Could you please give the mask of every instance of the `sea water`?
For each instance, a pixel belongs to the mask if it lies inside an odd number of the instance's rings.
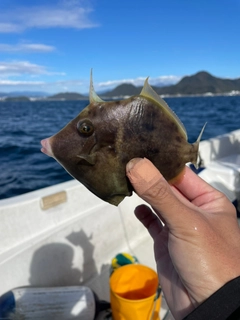
[[[70,175],[53,159],[41,153],[40,141],[56,133],[62,128],[82,110],[88,103],[88,101],[40,101],[22,102],[0,102],[0,199],[7,198],[72,179]],[[213,96],[209,97],[190,97],[168,98],[165,99],[169,105],[179,117],[186,128],[189,142],[194,142],[197,138],[205,122],[208,122],[201,140],[208,139],[217,135],[223,134],[240,128],[240,96]]]

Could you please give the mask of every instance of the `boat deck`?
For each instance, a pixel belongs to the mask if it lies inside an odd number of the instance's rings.
[[[126,252],[136,256],[141,263],[155,269],[152,240],[145,229],[135,217],[134,212],[135,207],[144,202],[135,195],[126,199],[117,207],[104,202],[96,197],[77,181],[73,180],[67,182],[8,199],[0,201],[0,295],[14,288],[25,286],[40,287],[73,286],[86,285],[93,289],[100,299],[109,300],[109,270],[112,258],[121,252]],[[239,164],[240,144],[240,129],[228,134],[200,143],[200,152],[205,169],[199,175],[213,186],[226,194],[231,201],[240,200],[240,168]],[[166,305],[163,298],[161,314],[161,320],[166,313]],[[170,314],[165,319],[172,319]],[[233,164],[232,159],[236,160]]]
[[[134,212],[135,207],[143,202],[136,194],[126,199],[117,207],[104,202],[96,197],[76,181],[71,181],[13,198],[0,201],[1,223],[5,226],[1,231],[0,252],[0,295],[12,289],[23,286],[44,287],[85,285],[93,289],[100,299],[109,301],[109,274],[111,261],[118,253],[127,252],[137,257],[140,263],[155,269],[152,240],[147,231],[135,217]],[[161,310],[164,315],[166,310]]]

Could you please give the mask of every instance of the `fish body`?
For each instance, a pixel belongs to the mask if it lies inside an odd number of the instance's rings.
[[[42,151],[53,157],[74,177],[86,186],[89,190],[102,199],[117,206],[126,196],[132,195],[132,188],[126,176],[125,170],[126,164],[134,157],[148,158],[161,172],[168,182],[179,176],[187,162],[197,163],[199,139],[193,144],[187,143],[187,136],[185,128],[177,117],[164,101],[155,93],[146,80],[142,92],[138,95],[124,100],[104,102],[96,95],[91,82],[90,91],[90,104],[74,119],[55,135],[42,141]]]

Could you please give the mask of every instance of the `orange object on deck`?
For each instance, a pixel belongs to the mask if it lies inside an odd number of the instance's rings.
[[[112,316],[114,320],[160,320],[159,314],[161,303],[161,295],[159,295],[159,284],[157,272],[146,266],[138,264],[130,264],[121,267],[112,274],[110,278],[110,293]]]

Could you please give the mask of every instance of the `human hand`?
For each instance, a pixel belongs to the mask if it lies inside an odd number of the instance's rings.
[[[170,186],[150,161],[146,159],[133,159],[126,166],[127,175],[137,194],[152,206],[155,213],[147,206],[141,205],[135,209],[136,216],[148,230],[154,241],[154,251],[160,283],[169,307],[175,319],[182,319],[217,290],[230,280],[240,275],[240,232],[236,216],[236,211],[234,207],[224,194],[214,189],[200,178],[187,167],[181,180]]]

